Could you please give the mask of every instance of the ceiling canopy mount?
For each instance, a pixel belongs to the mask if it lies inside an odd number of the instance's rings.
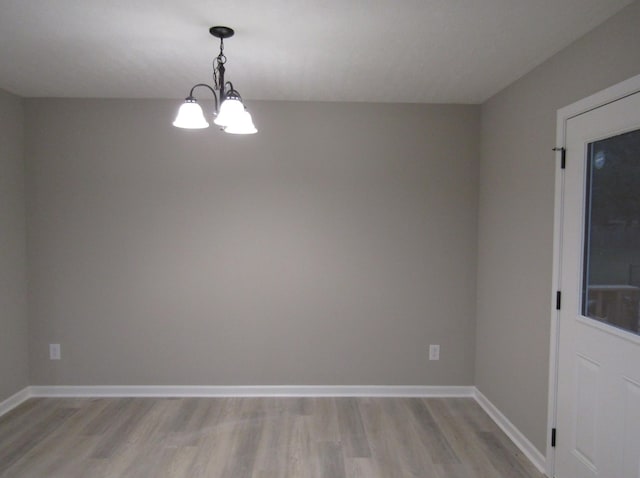
[[[223,26],[214,26],[209,29],[210,34],[219,39],[224,39],[232,37],[235,33],[233,29],[229,27]]]

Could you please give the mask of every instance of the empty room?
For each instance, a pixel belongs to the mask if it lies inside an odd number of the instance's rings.
[[[0,0],[0,478],[201,477],[240,478],[640,478],[640,0],[531,0],[213,1]]]

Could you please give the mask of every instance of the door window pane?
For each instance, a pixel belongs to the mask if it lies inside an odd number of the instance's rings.
[[[640,129],[589,144],[587,160],[585,238],[582,315],[639,334],[640,330]]]

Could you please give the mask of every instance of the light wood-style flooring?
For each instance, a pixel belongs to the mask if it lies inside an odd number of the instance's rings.
[[[141,398],[62,399],[39,398],[29,400],[0,419],[0,477],[33,478],[169,477],[254,478],[294,477],[299,478],[397,478],[401,477],[458,478],[539,478],[543,477],[472,399],[459,398]]]

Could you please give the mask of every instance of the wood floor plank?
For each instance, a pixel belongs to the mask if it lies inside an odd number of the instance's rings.
[[[97,444],[98,437],[84,437],[84,439],[78,442],[72,451],[61,453],[56,456],[54,461],[47,463],[47,461],[35,462],[36,466],[30,466],[25,469],[29,471],[24,476],[30,478],[40,478],[44,476],[51,478],[83,477],[88,476],[109,476],[103,472],[106,468],[107,460],[91,458],[91,455]],[[22,474],[16,472],[16,476],[23,476]],[[68,457],[73,457],[72,461]]]
[[[343,452],[339,443],[331,442],[323,442],[318,444],[318,448],[320,468],[320,478],[345,478],[346,474],[345,470]]]
[[[450,444],[462,462],[467,464],[472,470],[471,477],[476,478],[493,478],[499,475],[498,471],[494,468],[489,458],[485,453],[481,444],[475,436],[476,432],[483,431],[475,428],[475,422],[458,418],[461,416],[451,407],[451,399],[435,398],[427,400],[427,405],[437,423]],[[462,399],[468,401],[467,406],[471,406],[472,399]],[[455,467],[444,467],[444,470],[455,470]],[[451,475],[455,476],[453,471],[448,471]]]
[[[0,422],[0,445],[7,442],[13,442],[21,433],[28,433],[28,428],[37,423],[45,420],[56,412],[58,402],[54,399],[49,400],[45,399],[30,399],[16,409],[4,416]]]
[[[241,399],[233,398],[220,399],[218,410],[208,427],[208,433],[202,436],[198,442],[198,452],[195,461],[190,468],[190,477],[204,476],[214,478],[222,477],[228,460],[232,458],[237,433],[236,428],[241,421]]]
[[[127,405],[134,399],[128,398],[123,399],[103,399],[104,407],[103,411],[87,423],[83,432],[86,435],[102,435],[115,425],[121,421],[121,417],[125,413]]]
[[[180,478],[190,476],[188,473],[189,468],[197,454],[197,448],[192,446],[183,447],[177,448],[172,459],[167,466],[166,473],[167,478]]]
[[[24,422],[33,420],[37,413],[46,413],[48,407],[46,406],[48,402],[42,398],[31,398],[9,412],[2,416],[0,416],[0,443],[9,435],[14,434],[16,430],[21,429]]]
[[[244,403],[241,409],[241,420],[238,424],[232,438],[234,445],[226,463],[222,476],[242,478],[251,478],[253,474],[256,457],[264,425],[264,421],[258,409],[259,403],[259,399],[247,399]]]
[[[461,463],[457,464],[444,464],[436,465],[436,474],[432,476],[436,478],[476,478],[477,476],[472,466],[466,463]],[[501,476],[496,474],[494,477]]]
[[[350,458],[345,460],[345,468],[346,476],[350,478],[384,478],[379,473],[373,459],[369,458]]]
[[[42,420],[34,427],[29,428],[25,433],[20,433],[18,439],[10,441],[0,449],[0,475],[43,441],[59,427],[64,424],[65,420],[75,413],[78,410],[67,408],[56,408],[53,413]]]
[[[431,455],[433,463],[438,464],[459,464],[460,460],[435,420],[423,399],[413,399],[408,402],[408,407],[412,413],[413,419],[410,423],[418,429],[420,440]]]
[[[397,455],[402,458],[400,465],[406,476],[420,477],[433,474],[435,460],[433,456],[438,456],[438,452],[424,446],[426,439],[421,436],[423,429],[415,423],[412,414],[411,409],[413,401],[421,401],[417,398],[410,398],[406,399],[385,399],[383,419],[386,425],[385,427],[393,437]]]
[[[362,421],[357,399],[353,398],[337,398],[336,405],[340,433],[343,449],[345,456],[350,458],[363,457],[370,457],[371,453]]]
[[[336,406],[334,398],[312,398],[311,432],[315,442],[338,442],[340,439],[340,432],[338,423]]]
[[[316,444],[312,442],[310,420],[309,416],[300,415],[295,417],[294,416],[292,430],[289,439],[287,458],[286,476],[295,477],[303,476],[309,478],[317,478],[320,474],[320,464],[317,459]]]
[[[36,445],[11,467],[11,472],[17,476],[21,476],[26,468],[35,476],[51,476],[66,465],[67,457],[71,454],[82,454],[86,451],[92,450],[97,440],[92,440],[82,434],[82,430],[87,421],[96,415],[102,409],[102,404],[95,405],[95,401],[79,402],[73,399],[66,399],[58,405],[64,408],[77,411],[66,419],[50,434]]]
[[[268,407],[264,417],[264,425],[254,468],[254,476],[284,476],[287,466],[289,447],[291,443],[291,437],[297,417],[286,413],[273,413],[273,407]]]
[[[458,418],[469,422],[477,431],[495,432],[499,431],[499,427],[497,425],[486,413],[475,400],[468,398],[451,398],[449,403],[450,407],[456,414]]]
[[[103,434],[103,438],[94,451],[92,458],[108,458],[115,454],[118,448],[123,446],[128,442],[130,434],[143,419],[145,415],[151,410],[154,404],[154,400],[142,399],[134,399],[126,403],[122,408],[122,412],[119,416],[119,420]]]
[[[108,398],[102,399],[32,399],[0,419],[0,478],[162,478],[406,478],[543,478],[535,468],[473,399],[361,398]]]
[[[499,433],[487,432],[477,432],[476,435],[484,447],[487,454],[493,465],[502,476],[507,476],[515,478],[530,478],[532,470],[523,465],[519,457],[520,453],[509,447],[502,441]]]
[[[371,461],[369,464],[375,474],[382,477],[387,476],[390,470],[395,470],[398,474],[400,468],[397,462],[398,458],[397,450],[395,448],[394,442],[386,430],[386,422],[383,416],[382,399],[370,398],[360,399],[360,408],[363,420],[365,430],[371,450]]]
[[[167,433],[168,425],[174,418],[177,406],[175,400],[149,399],[149,408],[145,415],[134,422],[118,447],[113,450],[113,454],[104,466],[105,472],[110,476],[137,476],[144,472],[146,463],[155,463],[159,460],[164,448],[175,448],[169,432]],[[95,453],[91,456],[95,457],[99,454]],[[98,446],[103,446],[101,441]]]
[[[361,407],[364,424],[374,460],[370,467],[374,469],[374,473],[384,477],[396,474],[407,477],[422,476],[430,476],[434,473],[429,450],[424,447],[415,429],[410,426],[410,412],[404,407],[401,399],[374,398],[361,400]]]
[[[191,419],[196,412],[199,403],[203,402],[197,398],[180,398],[176,401],[179,405],[178,411],[174,416],[172,420],[167,423],[167,427],[168,431],[176,432],[185,431]]]

